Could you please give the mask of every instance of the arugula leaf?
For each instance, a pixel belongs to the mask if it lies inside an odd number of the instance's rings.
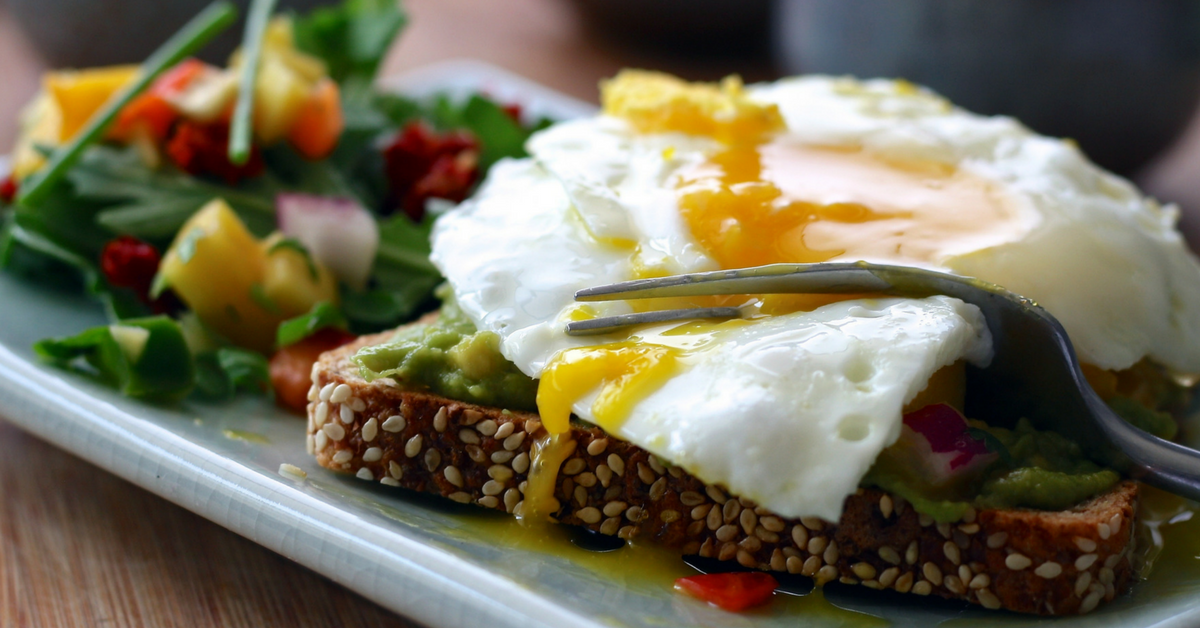
[[[379,226],[380,238],[375,266],[376,272],[382,268],[387,270],[396,269],[438,276],[439,272],[428,258],[431,252],[430,237],[435,218],[428,216],[419,224],[413,222],[405,216],[400,215],[381,221]]]
[[[280,143],[263,151],[263,157],[269,172],[275,179],[274,184],[277,189],[323,196],[347,196],[363,202],[354,187],[348,182],[348,176],[328,160],[312,160],[304,159],[289,146]],[[272,198],[272,213],[274,199]]]
[[[417,313],[433,305],[432,290],[444,280],[428,258],[430,250],[429,235],[433,225],[432,217],[417,225],[401,214],[380,223],[380,242],[372,273],[373,290],[361,292],[345,289],[342,294],[342,309],[355,331],[364,332],[386,328],[408,319]]]
[[[471,131],[479,140],[482,146],[480,161],[481,168],[485,170],[501,158],[508,157],[523,157],[527,155],[524,145],[531,132],[525,129],[502,109],[497,103],[478,95],[473,95],[465,104],[457,105],[444,96],[438,99],[434,109],[439,125],[448,128],[465,128]]]
[[[339,309],[328,302],[323,302],[315,304],[309,312],[281,323],[277,329],[277,335],[276,346],[280,348],[288,346],[306,338],[323,329],[333,327],[345,329],[349,326],[345,317]]]
[[[339,5],[315,9],[304,17],[295,19],[293,27],[297,46],[300,50],[321,58],[326,64],[333,79],[340,83],[368,83],[372,80],[391,43],[407,22],[407,17],[400,7],[398,0],[346,0]]]
[[[265,393],[269,396],[273,396],[270,380],[269,363],[263,355],[253,351],[234,347],[224,347],[213,351],[200,354],[196,357],[197,376],[196,381],[196,393],[203,397],[214,400],[228,399],[240,391],[255,393]]]
[[[89,293],[100,299],[109,319],[114,321],[148,315],[149,310],[132,291],[112,286],[105,281],[95,262],[61,246],[40,232],[22,226],[19,214],[16,221],[8,227],[3,249],[0,253],[0,265],[7,267],[15,260],[22,260],[27,267],[33,264],[33,259],[39,257],[49,263],[72,269],[82,281]]]
[[[132,147],[122,149],[109,146],[94,146],[85,152],[81,160],[67,175],[79,197],[93,204],[103,202],[107,205],[96,214],[95,222],[111,231],[159,242],[171,239],[182,225],[202,206],[217,196],[226,200],[253,233],[261,236],[271,231],[275,225],[274,196],[282,189],[279,183],[266,176],[244,181],[235,188],[213,183],[166,166],[154,171],[144,166]]]
[[[71,337],[41,340],[33,347],[39,357],[60,366],[90,375],[118,389],[127,396],[165,401],[178,401],[192,390],[195,380],[195,372],[193,360],[179,325],[166,315],[122,321],[119,325],[95,327]],[[90,368],[76,364],[81,358]]]

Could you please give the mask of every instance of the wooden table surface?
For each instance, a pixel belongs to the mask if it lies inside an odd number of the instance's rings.
[[[183,509],[35,439],[0,420],[0,626],[414,626],[407,621],[312,572]],[[481,58],[583,99],[596,100],[596,81],[623,66],[653,67],[708,80],[736,70],[751,79],[770,78],[772,69],[764,60],[751,58],[700,61],[633,50],[607,42],[587,30],[569,6],[557,0],[507,0],[501,3],[472,0],[408,0],[412,24],[386,62],[385,71],[396,72],[448,58]],[[43,66],[0,2],[0,154],[13,142],[15,113],[34,91]],[[1139,178],[1154,194],[1200,210],[1200,124],[1194,124],[1174,150]]]

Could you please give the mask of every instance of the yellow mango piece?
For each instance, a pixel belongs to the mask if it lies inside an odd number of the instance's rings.
[[[615,78],[601,82],[601,100],[606,114],[627,119],[642,133],[675,132],[707,136],[725,143],[757,143],[769,135],[785,128],[785,123],[776,105],[756,102],[745,94],[740,77],[729,76],[719,84],[691,83],[664,73],[636,70],[623,70]]]
[[[135,65],[123,65],[81,70],[60,71],[47,73],[43,79],[44,88],[57,105],[61,118],[58,141],[65,142],[72,138],[88,121],[97,110],[116,92],[137,78],[139,67]]]
[[[33,173],[45,163],[45,159],[40,152],[35,149],[35,145],[56,146],[59,142],[61,123],[61,113],[53,100],[46,92],[42,91],[24,107],[20,115],[20,132],[13,150],[13,174],[19,180]]]
[[[164,256],[160,266],[160,276],[208,327],[240,346],[264,352],[273,350],[276,327],[286,316],[265,298],[264,280],[267,257],[262,247],[224,200],[215,199],[198,210],[185,224]]]
[[[332,273],[318,261],[293,248],[279,244],[285,240],[282,234],[276,232],[263,241],[262,246],[266,259],[265,274],[263,280],[264,293],[288,318],[308,312],[313,306],[322,301],[328,301],[336,304],[338,300],[337,282]]]
[[[264,55],[270,55],[277,56],[282,62],[309,82],[313,83],[328,76],[328,71],[323,61],[300,51],[296,48],[294,41],[292,20],[286,16],[277,16],[271,20],[264,35],[263,46]]]
[[[291,68],[277,55],[264,54],[261,60],[255,88],[254,119],[254,134],[265,144],[270,144],[286,136],[305,104],[313,84]]]

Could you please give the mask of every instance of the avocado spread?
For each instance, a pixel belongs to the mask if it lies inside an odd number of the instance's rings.
[[[353,358],[367,382],[382,377],[391,377],[408,386],[424,389],[450,398],[489,406],[518,410],[536,410],[537,382],[519,371],[515,365],[503,357],[499,350],[500,338],[495,332],[477,330],[456,304],[447,286],[443,285],[436,293],[444,301],[439,316],[433,323],[413,325],[400,329],[390,343],[362,348]]]
[[[1121,476],[1088,460],[1075,442],[1056,433],[1036,430],[1028,420],[1022,418],[1011,430],[971,420],[970,424],[983,438],[989,450],[999,453],[997,460],[966,485],[950,491],[926,485],[902,461],[885,450],[863,480],[864,485],[877,486],[909,501],[915,509],[941,522],[959,520],[969,508],[1029,508],[1055,510],[1068,508],[1113,486]],[[447,285],[436,291],[444,303],[438,318],[433,323],[413,325],[400,330],[390,342],[361,349],[353,358],[367,381],[388,376],[404,384],[459,400],[515,410],[536,410],[537,383],[500,354],[498,334],[478,330],[458,307]],[[1176,427],[1170,415],[1149,410],[1139,402],[1123,398],[1109,399],[1115,410],[1136,426],[1168,438]]]
[[[968,508],[1007,508],[1024,507],[1048,510],[1066,509],[1111,487],[1121,479],[1119,475],[1088,460],[1076,443],[1056,433],[1034,429],[1029,420],[1021,418],[1012,430],[991,426],[979,421],[969,421],[972,427],[989,435],[985,440],[989,449],[1001,455],[972,483],[950,495],[922,482],[887,449],[882,453],[864,479],[863,484],[877,486],[908,500],[917,511],[931,516],[941,523],[960,519]]]

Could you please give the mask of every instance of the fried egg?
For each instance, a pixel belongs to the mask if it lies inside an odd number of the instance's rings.
[[[935,383],[966,362],[985,367],[991,356],[991,339],[978,308],[948,297],[917,299],[798,295],[756,295],[579,304],[572,299],[578,289],[625,280],[779,262],[866,261],[917,266],[977,277],[1038,300],[1064,323],[1084,361],[1103,369],[1122,369],[1147,356],[1176,370],[1200,373],[1200,266],[1174,230],[1175,212],[1141,196],[1132,185],[1093,166],[1068,142],[1037,136],[1010,119],[976,117],[909,83],[806,77],[743,89],[739,82],[694,86],[657,73],[625,72],[604,87],[605,114],[558,124],[531,138],[528,159],[498,162],[476,195],[440,219],[433,233],[433,260],[452,285],[458,304],[479,328],[500,334],[502,354],[526,374],[539,380],[538,407],[548,432],[565,432],[571,414],[646,449],[665,461],[786,517],[813,516],[834,520],[880,452],[898,438],[905,406],[933,393],[954,396]],[[735,321],[661,324],[603,337],[567,337],[565,322],[644,309],[715,304],[740,305],[751,315]]]

